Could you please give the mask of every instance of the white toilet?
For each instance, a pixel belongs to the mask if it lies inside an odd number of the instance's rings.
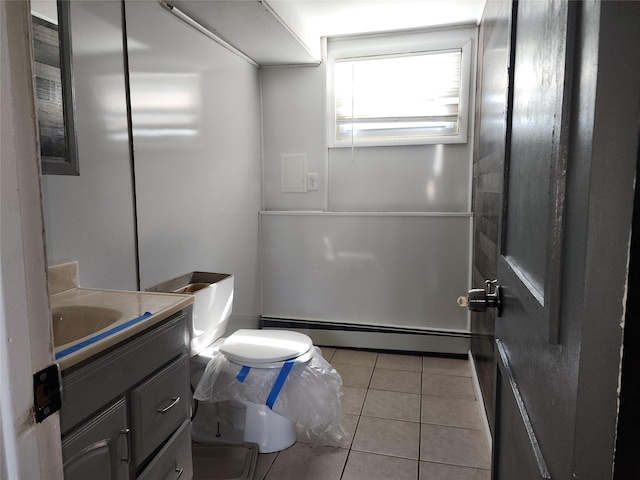
[[[283,382],[276,381],[264,404],[260,404],[247,401],[231,401],[215,403],[200,402],[198,406],[203,412],[197,414],[192,423],[192,436],[195,441],[205,443],[213,441],[235,442],[248,442],[258,444],[260,453],[268,453],[282,450],[292,445],[297,440],[293,421],[276,413],[271,409],[286,378],[287,369],[294,363],[305,363],[312,359],[315,352],[311,339],[304,334],[281,330],[249,330],[243,329],[235,332],[225,339],[221,339],[209,348],[192,358],[192,376],[191,380],[194,385],[199,381],[213,353],[223,354],[228,361],[241,367],[239,377],[252,369],[278,369]]]
[[[149,289],[159,291],[172,291],[178,293],[192,293],[195,297],[191,330],[191,383],[195,388],[213,355],[223,354],[227,360],[241,366],[239,377],[252,369],[278,369],[286,373],[294,363],[309,362],[316,353],[311,339],[307,335],[285,330],[238,330],[227,338],[223,337],[231,312],[233,302],[234,280],[232,275],[194,272]],[[208,443],[218,441],[232,443],[248,442],[258,444],[260,454],[284,450],[297,440],[293,421],[275,413],[271,409],[287,373],[280,374],[285,376],[282,382],[276,381],[264,405],[247,401],[198,402],[192,424],[192,439],[197,442]]]

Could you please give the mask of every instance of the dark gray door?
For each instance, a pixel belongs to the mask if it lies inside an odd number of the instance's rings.
[[[546,1],[519,1],[514,11],[509,110],[498,281],[502,288],[502,316],[496,320],[496,413],[493,452],[493,480],[611,478],[616,419],[616,393],[622,333],[623,305],[638,137],[638,63],[624,54],[639,36],[630,14],[638,15],[634,2],[578,2]]]
[[[549,438],[548,452],[562,456],[569,455],[572,443],[571,400],[575,393],[574,371],[556,368],[570,361],[575,351],[558,348],[561,298],[560,282],[565,186],[565,169],[568,141],[569,103],[575,15],[573,2],[519,2],[514,17],[515,33],[510,132],[510,149],[507,153],[502,234],[498,267],[498,276],[505,302],[504,316],[496,322],[497,393],[495,478],[501,480],[550,478],[545,452],[541,450],[537,437]],[[561,409],[549,408],[548,402],[564,402],[567,406]],[[540,415],[549,420],[533,426],[530,419]],[[533,407],[542,411],[529,412]]]

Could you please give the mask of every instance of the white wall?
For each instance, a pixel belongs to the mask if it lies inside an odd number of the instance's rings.
[[[42,182],[48,263],[55,264],[68,260],[78,260],[80,267],[80,285],[99,288],[137,289],[135,249],[133,194],[127,127],[121,12],[121,4],[117,2],[91,2],[75,1],[70,4],[76,101],[78,149],[80,176],[43,175]]]
[[[470,218],[466,216],[432,216],[428,214],[399,214],[266,212],[262,215],[264,316],[276,318],[287,318],[418,329],[434,329],[460,332],[467,330],[468,313],[456,305],[456,298],[468,289]]]
[[[265,210],[323,210],[325,206],[325,189],[327,185],[324,108],[325,103],[324,90],[324,64],[315,67],[269,68],[262,68],[263,138],[264,159],[263,182]],[[281,193],[280,164],[282,154],[307,154],[308,172],[319,173],[319,190],[306,193]]]
[[[258,227],[258,214],[261,204],[260,90],[258,70],[177,19],[153,0],[126,2],[131,77],[141,289],[190,271],[199,270],[234,273],[236,290],[234,316],[237,321],[256,324],[260,311]],[[46,176],[42,179],[49,265],[71,260],[78,260],[81,286],[137,290],[135,224],[132,173],[127,130],[121,3],[109,1],[73,1],[72,14],[80,172],[80,177]]]
[[[258,244],[258,214],[261,203],[260,166],[261,168],[259,74],[257,69],[184,23],[152,0],[126,2],[135,161],[135,173],[138,213],[141,281],[143,289],[191,271],[199,270],[235,274],[234,317],[251,317],[257,323],[260,307]]]
[[[329,210],[334,211],[429,212],[470,213],[471,168],[470,164],[471,146],[466,144],[381,147],[374,147],[355,149],[336,148],[329,151]]]
[[[324,67],[270,68],[259,71],[184,24],[160,7],[155,0],[126,2],[131,76],[141,284],[144,288],[193,270],[228,272],[237,276],[234,316],[255,319],[261,313],[258,216],[261,206],[270,211],[416,212],[466,214],[470,213],[471,143],[464,145],[368,148],[326,151],[325,144]],[[72,14],[76,67],[80,177],[45,176],[43,185],[49,264],[68,259],[79,260],[82,286],[135,289],[135,225],[129,152],[127,142],[120,2],[72,2]],[[308,171],[318,173],[320,189],[314,192],[292,194],[280,192],[280,155],[286,153],[308,154]],[[401,253],[409,259],[430,247],[417,243]],[[262,99],[263,157],[261,186],[260,103]],[[293,257],[277,254],[271,261],[296,263]],[[290,217],[291,227],[270,230],[282,234],[295,226],[295,217]],[[457,275],[468,282],[468,271],[457,271]],[[468,248],[457,251],[459,259],[468,254]],[[409,235],[410,230],[399,229],[397,236]],[[425,216],[416,216],[412,221],[423,223]],[[278,243],[277,237],[265,241]]]
[[[468,314],[457,307],[454,299],[468,290],[470,281],[472,142],[473,124],[468,125],[469,139],[467,144],[326,149],[324,66],[309,68],[275,68],[262,70],[264,142],[264,213],[261,217],[263,256],[263,313],[273,317],[449,330],[468,330]],[[308,172],[318,172],[320,191],[303,193],[282,193],[280,184],[281,154],[308,154]],[[472,78],[470,89],[472,113],[475,84]],[[475,73],[475,39],[471,69]]]
[[[340,148],[326,150],[325,107],[325,69],[323,64],[317,67],[266,68],[262,69],[264,168],[264,210],[396,211],[449,212],[471,212],[472,143],[472,119],[468,127],[468,143],[455,145],[429,145],[390,147]],[[282,193],[280,182],[280,168],[281,154],[308,154],[308,171],[319,173],[319,190],[305,193]],[[475,28],[468,31],[474,39],[472,50],[472,72],[475,72]],[[469,117],[472,118],[475,83],[472,79],[470,88],[471,102]]]

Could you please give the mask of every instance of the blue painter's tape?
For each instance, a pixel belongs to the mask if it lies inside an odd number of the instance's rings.
[[[83,348],[99,341],[105,338],[144,320],[153,315],[152,313],[147,311],[142,315],[126,322],[94,336],[84,340],[81,342],[58,352],[54,355],[56,360],[62,358]]]
[[[236,378],[239,382],[243,383],[248,374],[250,370],[250,367],[246,366],[243,366],[242,368],[236,377]]]
[[[267,399],[266,404],[271,410],[279,394],[295,362],[295,359],[292,359],[285,362],[275,382]]]

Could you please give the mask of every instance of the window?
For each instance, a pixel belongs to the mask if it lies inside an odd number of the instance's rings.
[[[329,141],[329,147],[437,143],[465,143],[467,139],[467,128],[470,75],[471,39],[467,33],[444,42],[445,32],[400,35],[395,39],[385,36],[329,40],[327,66]]]

